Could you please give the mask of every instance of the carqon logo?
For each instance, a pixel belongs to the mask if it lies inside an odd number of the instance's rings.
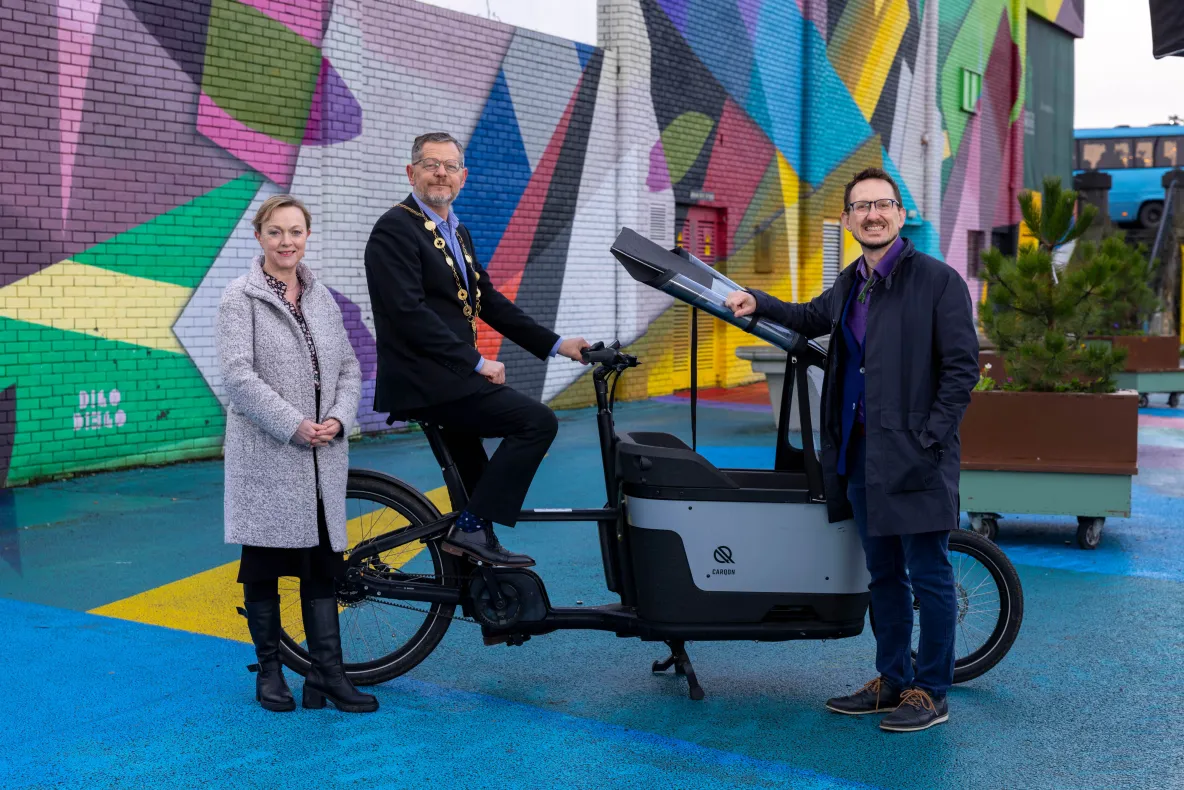
[[[726,546],[719,546],[714,550],[713,557],[717,563],[724,564],[735,564],[731,549]],[[735,569],[727,568],[714,568],[711,575],[735,575]]]

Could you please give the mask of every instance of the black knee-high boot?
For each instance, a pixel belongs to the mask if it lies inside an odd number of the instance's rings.
[[[335,598],[302,599],[303,617],[311,666],[305,678],[302,707],[318,709],[324,707],[326,697],[340,710],[346,712],[373,712],[379,708],[376,697],[358,692],[346,676],[344,671],[338,621],[337,603]]]
[[[245,601],[246,617],[258,660],[256,683],[256,698],[263,708],[272,711],[291,711],[295,709],[295,701],[282,673],[282,667],[279,657],[279,647],[281,626],[280,617],[280,598],[258,601]]]

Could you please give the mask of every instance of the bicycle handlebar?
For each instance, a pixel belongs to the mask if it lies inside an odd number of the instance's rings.
[[[581,355],[583,361],[592,364],[602,364],[608,366],[633,367],[638,364],[636,357],[619,351],[619,342],[615,341],[611,346],[605,346],[604,342],[599,341],[591,346],[582,350]]]

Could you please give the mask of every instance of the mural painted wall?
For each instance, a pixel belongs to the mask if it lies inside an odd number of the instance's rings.
[[[408,193],[403,169],[416,133],[447,129],[466,143],[469,181],[456,206],[498,286],[555,331],[629,342],[648,360],[623,396],[666,394],[687,384],[688,315],[663,295],[630,281],[606,252],[623,224],[666,244],[683,243],[739,280],[790,298],[809,299],[858,251],[835,227],[844,183],[861,167],[880,164],[899,176],[909,214],[907,236],[966,273],[968,232],[1014,223],[1022,153],[1024,0],[613,0],[600,2],[600,48],[402,0],[11,0],[0,14],[0,229],[0,482],[9,486],[60,474],[218,455],[225,407],[212,332],[221,292],[257,251],[249,220],[266,197],[287,190],[306,200],[314,215],[308,260],[342,307],[365,379],[361,430],[383,430],[386,416],[370,409],[377,361],[361,254],[374,220]],[[585,370],[563,359],[539,362],[481,326],[480,350],[505,362],[513,385],[558,407],[588,402]],[[733,350],[751,339],[732,328],[701,326],[705,387],[752,381],[751,369]],[[1081,17],[1081,1],[1029,0],[1033,10],[1068,28]]]

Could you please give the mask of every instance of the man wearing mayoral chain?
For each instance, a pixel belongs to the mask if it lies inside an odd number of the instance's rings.
[[[413,192],[376,222],[365,250],[365,265],[376,331],[378,366],[374,408],[395,417],[438,425],[470,498],[467,507],[455,518],[441,549],[497,565],[528,568],[534,559],[505,550],[494,533],[493,523],[514,526],[534,475],[556,435],[559,423],[548,406],[506,385],[504,363],[482,357],[477,348],[477,317],[540,360],[559,354],[579,362],[588,343],[581,337],[563,338],[534,320],[493,285],[479,260],[470,234],[451,207],[467,178],[462,145],[448,133],[432,132],[415,138],[406,171]],[[483,438],[503,439],[491,458],[485,454]]]

